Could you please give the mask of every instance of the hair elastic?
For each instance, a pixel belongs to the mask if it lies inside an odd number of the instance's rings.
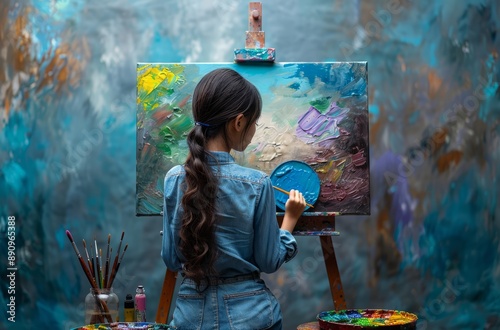
[[[196,121],[195,124],[197,126],[199,126],[210,127],[211,125],[204,123]]]

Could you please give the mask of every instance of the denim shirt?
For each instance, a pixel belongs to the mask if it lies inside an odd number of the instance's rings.
[[[288,232],[279,228],[276,217],[276,208],[273,188],[269,176],[263,172],[238,165],[230,154],[225,152],[211,152],[212,157],[208,156],[207,159],[218,179],[218,190],[216,200],[216,240],[219,253],[215,264],[215,268],[220,277],[231,277],[256,272],[274,273],[285,262],[293,258],[297,252],[297,246],[295,238]],[[161,255],[168,269],[175,271],[181,271],[184,259],[179,250],[179,229],[181,228],[183,212],[181,202],[183,194],[182,184],[185,177],[184,167],[178,164],[167,173],[164,182],[163,237]]]

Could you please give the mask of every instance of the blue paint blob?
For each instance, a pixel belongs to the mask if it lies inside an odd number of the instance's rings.
[[[299,161],[287,161],[277,166],[270,176],[273,185],[289,192],[292,189],[300,191],[303,195],[307,203],[312,205],[317,201],[320,190],[320,181],[315,171],[306,163]],[[283,210],[285,210],[285,205],[288,199],[288,195],[277,190],[275,194],[276,205]],[[310,207],[306,206],[306,210]]]

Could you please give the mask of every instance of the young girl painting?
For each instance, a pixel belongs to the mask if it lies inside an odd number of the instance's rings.
[[[290,191],[281,228],[277,224],[274,191],[269,176],[262,172],[238,165],[230,154],[231,150],[244,151],[254,136],[262,105],[261,97],[256,87],[232,69],[222,68],[210,72],[203,77],[195,88],[192,99],[192,108],[195,125],[187,137],[189,153],[184,165],[175,166],[167,174],[164,181],[164,199],[162,257],[168,269],[179,272],[183,276],[177,297],[172,323],[180,329],[282,329],[282,317],[279,303],[260,277],[261,272],[272,273],[297,254],[297,243],[291,234],[306,205],[303,194],[295,190]]]

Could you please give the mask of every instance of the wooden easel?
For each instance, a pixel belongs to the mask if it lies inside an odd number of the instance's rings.
[[[346,306],[342,284],[334,249],[332,237],[340,235],[335,230],[335,213],[329,213],[319,216],[304,213],[295,227],[294,235],[303,235],[302,233],[307,232],[307,236],[319,236],[328,277],[335,310],[341,310],[346,309]],[[235,62],[274,62],[275,58],[275,48],[265,48],[265,34],[262,30],[262,6],[260,2],[250,2],[248,11],[249,29],[246,33],[245,49],[235,49],[234,58]],[[155,321],[158,323],[167,323],[177,278],[177,273],[167,269],[164,279]],[[278,213],[277,218],[280,225],[283,219],[283,215]]]

